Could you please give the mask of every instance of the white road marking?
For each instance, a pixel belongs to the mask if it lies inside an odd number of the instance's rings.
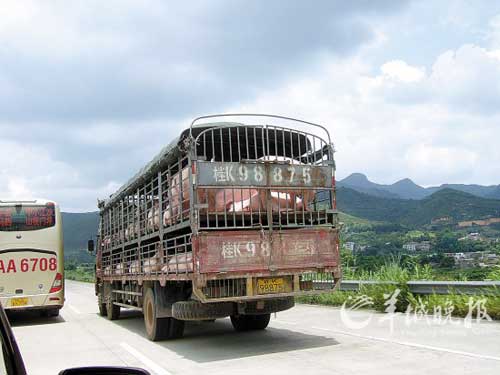
[[[81,314],[81,313],[78,309],[73,306],[69,304],[66,304],[66,306],[76,314]]]
[[[485,359],[489,360],[500,361],[500,357],[491,356],[456,350],[446,348],[427,345],[409,342],[394,340],[372,336],[356,334],[350,332],[335,330],[314,326],[311,327],[311,328],[330,332],[353,337],[382,342],[389,343],[411,347],[424,349],[448,353],[471,357],[481,359]]]
[[[171,375],[171,373],[166,370],[150,359],[123,341],[122,343],[120,343],[121,347],[123,348],[152,371],[157,375]]]

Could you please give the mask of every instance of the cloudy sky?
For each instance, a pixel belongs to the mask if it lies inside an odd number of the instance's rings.
[[[337,178],[343,178],[353,172],[362,172],[375,182],[388,183],[407,177],[424,186],[452,183],[500,184],[500,3],[488,1],[272,1],[192,1],[186,2],[118,0],[46,1],[1,0],[0,13],[0,198],[45,197],[59,201],[65,211],[94,211],[96,200],[112,193],[198,115],[234,111],[252,111],[281,114],[323,123],[330,129],[337,151]]]

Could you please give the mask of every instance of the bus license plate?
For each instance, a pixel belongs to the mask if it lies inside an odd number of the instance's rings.
[[[13,307],[24,306],[28,304],[28,299],[27,297],[23,297],[21,298],[15,298],[11,299],[11,306]]]
[[[257,294],[267,294],[284,293],[288,291],[288,286],[284,278],[258,278],[257,281]]]

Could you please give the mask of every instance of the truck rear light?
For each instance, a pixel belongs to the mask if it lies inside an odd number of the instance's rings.
[[[63,282],[61,273],[57,273],[49,293],[53,293],[58,292],[62,289]]]

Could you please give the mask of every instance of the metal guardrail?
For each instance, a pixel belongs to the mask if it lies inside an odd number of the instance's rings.
[[[426,295],[433,294],[444,295],[452,293],[468,295],[500,295],[500,281],[408,281],[407,284],[411,293],[415,294]],[[342,280],[340,287],[340,291],[358,291],[364,286],[390,284],[397,284],[396,282],[386,281],[360,280]],[[323,284],[325,289],[333,283],[329,281],[315,281],[315,286],[320,288]]]

